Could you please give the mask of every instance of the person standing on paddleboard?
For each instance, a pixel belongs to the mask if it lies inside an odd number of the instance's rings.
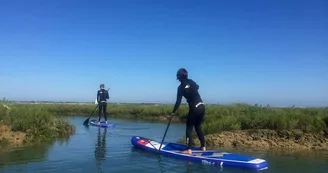
[[[98,110],[98,116],[99,116],[98,120],[98,124],[100,124],[101,114],[102,112],[103,114],[105,119],[106,125],[107,123],[107,99],[109,99],[109,95],[107,90],[103,89],[105,88],[105,85],[103,84],[100,85],[100,90],[98,90],[97,94]]]
[[[178,81],[179,79],[180,83],[180,84],[177,91],[177,99],[173,110],[172,113],[174,115],[181,103],[183,97],[187,100],[189,107],[189,112],[187,117],[186,126],[186,136],[187,150],[182,152],[185,154],[192,154],[192,150],[191,149],[193,140],[192,139],[192,133],[193,127],[194,127],[200,141],[202,150],[206,152],[205,142],[205,138],[203,132],[201,128],[201,124],[203,120],[205,113],[205,106],[202,100],[198,91],[199,87],[199,85],[191,79],[188,78],[188,73],[186,69],[182,68],[180,68],[177,72],[176,76]]]

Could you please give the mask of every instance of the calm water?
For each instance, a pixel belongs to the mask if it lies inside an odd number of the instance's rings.
[[[134,149],[130,141],[131,135],[138,135],[156,139],[160,142],[167,124],[157,123],[136,122],[123,120],[111,120],[116,124],[116,128],[106,130],[91,126],[87,128],[82,125],[86,117],[74,117],[69,119],[72,123],[76,125],[76,134],[67,141],[59,142],[49,146],[41,146],[30,148],[24,148],[0,152],[0,172],[12,173],[15,172],[33,173],[37,171],[53,173],[64,172],[110,172],[131,173],[136,171],[144,173],[164,172],[189,173],[189,172],[206,173],[220,172],[227,173],[237,173],[256,172],[236,168],[218,167],[193,163],[191,164],[185,161],[167,157],[160,156]],[[263,158],[269,162],[269,169],[261,172],[272,173],[289,173],[293,172],[302,173],[328,173],[328,152],[296,154],[268,151],[248,151],[226,150],[230,152],[237,152]],[[184,135],[185,126],[182,124],[172,124],[166,137],[166,141],[170,141],[174,142]]]

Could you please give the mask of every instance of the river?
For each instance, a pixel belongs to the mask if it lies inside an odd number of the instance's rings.
[[[130,141],[132,135],[137,135],[146,137],[161,141],[167,124],[163,123],[152,123],[140,121],[133,121],[117,119],[110,119],[112,123],[116,124],[115,128],[106,130],[102,128],[91,126],[87,128],[82,125],[86,117],[69,117],[68,120],[76,126],[76,134],[70,137],[68,141],[60,141],[48,146],[25,147],[12,150],[0,151],[0,173],[11,173],[16,172],[33,173],[37,171],[49,173],[68,172],[111,172],[130,173],[134,172],[151,173],[162,173],[166,172],[185,173],[193,172],[202,173],[211,173],[215,172],[230,173],[245,173],[254,171],[236,168],[225,167],[221,168],[216,166],[204,165],[197,163],[189,163],[185,161],[167,157],[158,157],[157,155],[134,149]],[[328,152],[324,151],[317,153],[311,152],[311,154],[301,154],[256,150],[228,150],[228,152],[236,152],[262,158],[268,161],[269,165],[269,169],[261,172],[272,173],[289,173],[293,172],[302,173],[328,173]],[[175,142],[184,135],[185,128],[184,124],[171,124],[165,141]]]

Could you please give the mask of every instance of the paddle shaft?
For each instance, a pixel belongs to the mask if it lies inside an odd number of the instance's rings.
[[[98,108],[99,104],[98,102],[97,106],[96,106],[91,114],[88,119],[92,116],[97,108]]]
[[[170,125],[173,117],[174,115],[173,113],[170,118],[169,122],[167,126],[163,137],[159,148],[158,153],[160,151],[164,140]]]
[[[84,121],[83,125],[87,126],[87,125],[89,122],[90,117],[91,117],[97,108],[99,104],[97,104],[97,105],[89,117]]]

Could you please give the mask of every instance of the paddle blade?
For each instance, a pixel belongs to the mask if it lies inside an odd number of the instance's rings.
[[[89,120],[89,118],[85,120],[83,124],[84,126],[88,126]]]

